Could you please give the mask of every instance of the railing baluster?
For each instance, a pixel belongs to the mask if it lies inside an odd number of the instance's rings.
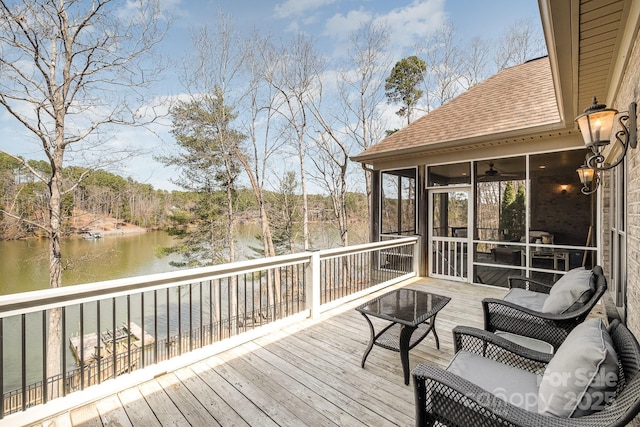
[[[27,359],[26,352],[26,314],[21,314],[21,349],[22,355],[21,374],[22,396],[22,410],[24,411],[26,408],[26,363]]]
[[[251,278],[251,289],[253,289],[256,274],[259,274],[258,279],[261,279],[258,283],[259,288],[258,289],[258,308],[259,312],[258,315],[261,320],[262,318],[262,272],[254,272],[252,277]],[[253,312],[253,317],[254,321],[258,321],[256,319],[255,311],[255,307],[254,305]],[[254,289],[253,294],[254,299],[256,295],[256,294]],[[255,327],[255,323],[254,325],[254,329]]]
[[[298,286],[298,293],[302,296],[298,300],[298,311],[302,310],[306,303],[306,277],[304,273],[304,267],[300,263],[297,267],[298,280],[297,278]]]
[[[59,381],[62,381],[61,389],[62,387],[62,395],[66,396],[67,392],[67,388],[66,383],[67,379],[66,356],[66,349],[65,342],[67,341],[66,330],[66,308],[64,305],[61,309],[61,325],[62,329],[61,334],[61,343],[60,343],[62,363],[62,376]]]
[[[248,308],[247,301],[248,297],[247,292],[247,275],[245,272],[243,275],[243,280],[244,300],[244,316],[243,314],[244,319],[243,323],[244,327],[244,332],[248,331],[247,330],[248,317],[247,308]]]
[[[239,323],[241,318],[240,301],[240,275],[234,275],[234,286],[236,295],[235,302],[235,314],[236,318],[235,323],[236,333],[240,335],[240,328]],[[245,313],[242,313],[243,318],[244,317]],[[244,319],[243,322],[244,325]]]
[[[80,339],[80,390],[84,390],[84,379],[85,375],[84,373],[85,369],[84,350],[84,305],[82,302],[79,306],[79,313],[80,335],[79,337]],[[64,342],[63,345],[64,348]]]
[[[177,321],[178,333],[178,354],[181,355],[183,354],[182,349],[182,305],[181,303],[182,299],[181,290],[182,286],[177,286],[177,309],[178,317]]]
[[[275,276],[272,269],[266,269],[267,279],[267,285],[268,283],[267,292],[271,294],[270,300],[269,298],[270,303],[267,308],[268,311],[267,320],[270,321],[277,319],[277,314],[276,307],[278,303],[277,299],[278,295],[275,288]]]
[[[101,310],[100,312],[101,301],[96,301],[96,331],[97,341],[96,345],[97,357],[96,363],[97,367],[97,382],[100,383],[102,382],[101,367],[102,360],[101,339]]]
[[[199,339],[200,343],[199,348],[203,347],[205,345],[204,342],[204,336],[205,330],[204,332],[203,315],[203,289],[202,282],[199,282],[199,330],[200,328]]]
[[[236,335],[235,321],[234,317],[236,313],[235,312],[233,302],[233,298],[234,276],[230,276],[226,278],[226,293],[227,319],[227,336],[225,337],[230,337]]]
[[[331,301],[335,299],[334,291],[335,285],[335,266],[336,258],[332,258],[330,261],[330,264],[328,276],[329,283],[328,284],[328,301]]]
[[[145,337],[144,304],[144,297],[145,293],[143,291],[140,295],[141,299],[140,309],[141,315],[140,313],[141,325],[141,331],[142,336],[141,339],[142,343],[141,348],[141,367],[144,368],[145,366],[145,346],[146,348]]]
[[[188,334],[189,338],[189,351],[193,351],[193,325],[192,321],[193,313],[193,301],[192,294],[193,284],[188,284],[189,290],[189,306],[188,304],[189,311],[188,320],[189,326],[189,330]]]
[[[214,341],[213,337],[214,329],[214,318],[213,313],[214,315],[213,285],[213,280],[209,280],[209,336],[209,342],[211,345]]]
[[[114,380],[117,376],[117,357],[116,334],[116,299],[114,296],[112,299],[112,373]]]
[[[215,287],[217,297],[216,304],[216,320],[218,323],[218,334],[217,339],[218,341],[223,339],[223,335],[222,304],[222,290],[221,279],[218,279],[216,289]]]
[[[132,368],[131,351],[131,332],[130,328],[131,322],[131,314],[130,299],[130,295],[127,295],[126,300],[126,328],[127,338],[126,336],[127,342],[127,362],[128,372],[131,372]]]
[[[47,339],[48,335],[46,332],[47,328],[46,311],[42,309],[41,313],[42,349],[42,389],[43,403],[47,403],[48,399],[47,372]],[[2,348],[2,319],[0,317],[0,397],[0,407],[2,410],[0,413],[0,420],[3,416],[4,412],[4,402],[3,398],[4,394],[4,390],[2,378],[3,374],[2,359],[3,361]]]
[[[166,350],[166,357],[163,358],[164,361],[171,357],[171,349],[173,345],[171,340],[170,327],[170,288],[166,288],[166,323],[167,331],[165,352]]]
[[[158,322],[158,305],[157,296],[158,290],[154,290],[153,293],[154,296],[153,301],[154,311],[153,309],[154,325],[154,363],[158,363],[158,346],[159,336],[158,331],[159,333]]]

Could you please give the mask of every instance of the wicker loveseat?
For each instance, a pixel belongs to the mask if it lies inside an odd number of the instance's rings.
[[[569,271],[552,286],[526,277],[509,277],[510,292],[502,299],[486,298],[482,301],[484,315],[485,331],[506,333],[512,336],[522,336],[545,342],[552,346],[551,352],[555,351],[572,329],[585,320],[587,316],[607,289],[607,283],[602,268],[596,265],[591,271],[581,267]]]
[[[600,319],[590,319],[574,330],[567,340],[567,344],[554,355],[533,351],[487,331],[468,327],[454,327],[455,355],[447,369],[426,365],[417,365],[412,374],[414,379],[417,426],[447,425],[454,426],[626,426],[640,411],[640,346],[631,332],[622,324],[615,320],[607,330]],[[588,386],[605,384],[608,389],[579,391],[572,394],[553,381],[559,378],[594,379]],[[585,329],[609,337],[600,341],[585,339],[581,335]],[[586,345],[606,346],[608,350],[603,352],[591,349],[584,350]],[[571,412],[560,414],[553,413],[554,404]],[[616,381],[598,381],[597,378],[611,378],[612,374]],[[558,366],[573,373],[573,377],[566,372],[557,372]],[[586,386],[569,380],[568,385]],[[599,366],[606,366],[609,371],[601,372]],[[607,362],[603,363],[596,357],[605,357]],[[582,368],[590,363],[593,369]],[[600,400],[596,396],[607,396]],[[572,367],[562,365],[568,362]]]

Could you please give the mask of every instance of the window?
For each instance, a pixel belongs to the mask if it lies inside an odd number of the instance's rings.
[[[474,162],[475,185],[474,190],[474,281],[507,287],[506,276],[516,274],[533,275],[540,280],[552,283],[558,279],[558,274],[581,265],[591,266],[596,254],[595,242],[588,237],[597,235],[593,228],[595,195],[587,196],[581,193],[581,184],[575,169],[584,162],[585,150],[564,151]]]
[[[465,162],[463,163],[451,164],[435,166],[430,166],[428,170],[427,187],[433,187],[446,186],[467,185],[471,185],[470,162]]]
[[[591,210],[592,196],[586,196],[580,192],[581,185],[575,169],[584,162],[585,153],[582,149],[562,152],[541,154],[530,156],[530,202],[529,227],[531,244],[539,239],[542,243],[546,234],[546,242],[557,245],[586,246],[590,228],[593,222]]]
[[[626,191],[624,178],[626,174],[626,159],[622,164],[611,170],[609,176],[611,177],[610,198],[610,222],[611,226],[610,233],[611,238],[610,243],[610,261],[611,283],[610,285],[614,292],[615,304],[620,314],[624,320],[626,313],[627,284],[626,245]]]
[[[517,157],[512,158],[478,162],[475,164],[476,184],[476,233],[479,240],[507,242],[519,242],[525,237],[526,188],[526,157]]]
[[[412,235],[416,234],[416,168],[406,169],[381,172],[381,234],[408,235]]]

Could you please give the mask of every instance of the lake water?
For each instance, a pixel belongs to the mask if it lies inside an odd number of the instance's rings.
[[[63,276],[63,285],[71,285],[171,271],[178,269],[169,264],[170,260],[180,258],[160,257],[156,256],[156,248],[170,246],[174,239],[162,230],[154,232],[113,235],[107,235],[99,239],[86,240],[81,238],[71,238],[63,239],[62,245],[64,269]],[[48,239],[30,239],[28,240],[0,241],[0,295],[48,288],[49,281],[48,264]],[[254,224],[245,224],[237,227],[236,239],[239,259],[244,259],[253,254],[248,247],[262,247],[255,236],[259,233],[259,227]],[[341,243],[336,228],[326,224],[313,224],[311,229],[314,248],[322,249],[336,247]],[[350,244],[357,244],[367,242],[366,224],[357,224],[350,235]]]
[[[89,240],[78,238],[63,239],[62,245],[63,261],[65,268],[63,275],[63,284],[68,285],[92,282],[175,270],[169,263],[170,259],[156,257],[155,248],[170,245],[173,239],[164,232],[153,232],[116,235],[108,235],[102,238]],[[30,240],[0,241],[0,295],[48,288],[49,280],[48,263],[49,257],[48,250],[49,242],[45,239],[28,239]]]

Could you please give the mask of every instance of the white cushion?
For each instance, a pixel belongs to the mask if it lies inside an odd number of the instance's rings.
[[[537,375],[463,350],[456,353],[448,366],[447,370],[477,385],[497,397],[514,405],[533,412],[538,411],[538,386],[541,377]]]
[[[512,288],[503,299],[503,300],[537,311],[541,311],[546,300],[548,299],[549,295],[544,293],[535,292],[519,288]]]
[[[615,394],[618,378],[618,365],[617,356],[610,337],[601,319],[597,318],[588,320],[577,326],[560,346],[546,368],[540,384],[538,396],[538,409],[540,414],[553,415],[566,418],[583,416],[603,409],[605,405]]]
[[[533,350],[544,353],[553,354],[554,347],[550,344],[541,340],[511,333],[503,331],[496,331],[495,334],[510,341],[514,343]]]
[[[579,267],[568,272],[553,285],[549,293],[549,297],[545,300],[542,308],[542,312],[559,314],[576,310],[580,308],[589,301],[593,293],[591,283],[592,271]]]

